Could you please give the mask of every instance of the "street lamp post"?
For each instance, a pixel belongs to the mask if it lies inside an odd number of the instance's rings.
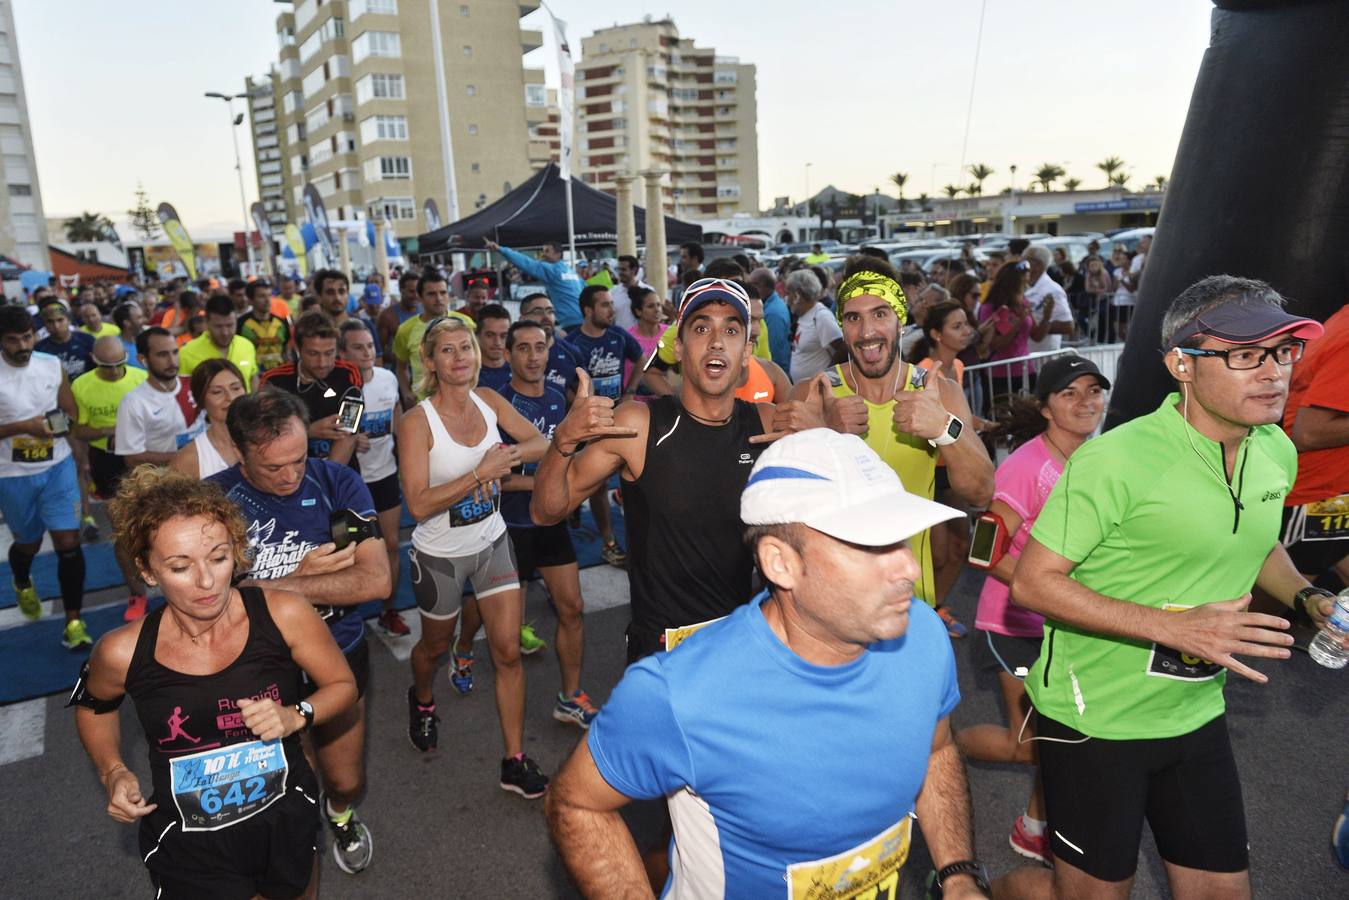
[[[229,95],[217,92],[206,92],[205,97],[221,99],[226,102],[231,126],[231,132],[236,163],[236,172],[238,179],[244,227],[245,247],[250,270],[255,269],[255,261],[249,223],[249,217],[237,137],[237,127],[243,120],[242,112],[236,117],[233,111],[232,104],[233,99],[248,99],[248,94],[239,94]]]

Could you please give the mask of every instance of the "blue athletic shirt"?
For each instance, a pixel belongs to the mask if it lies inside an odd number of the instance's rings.
[[[566,396],[569,391],[574,391],[578,381],[578,377],[575,370],[579,367],[585,368],[585,363],[577,349],[563,336],[559,333],[555,337],[550,349],[545,379],[548,385]]]
[[[601,775],[615,789],[633,799],[667,798],[675,834],[670,850],[671,873],[662,897],[783,897],[789,865],[816,861],[859,848],[896,827],[905,828],[926,774],[935,727],[960,702],[955,663],[945,627],[930,606],[914,600],[905,636],[872,645],[857,661],[827,668],[806,663],[779,640],[761,614],[766,592],[667,652],[659,652],[629,667],[589,730],[587,743]],[[812,896],[853,896],[845,890],[816,890]],[[858,854],[850,854],[841,864],[845,870]]]
[[[552,387],[545,386],[543,397],[533,397],[519,393],[508,382],[497,391],[525,418],[530,421],[551,443],[554,432],[565,416],[567,410],[565,397]],[[529,505],[532,492],[522,491],[503,491],[500,512],[509,527],[536,527],[530,516]],[[534,475],[539,463],[528,463],[523,466],[523,474]],[[502,440],[506,443],[516,443],[510,436],[502,432]]]
[[[484,365],[479,369],[478,386],[499,392],[510,383],[511,371],[509,363],[504,363],[501,367],[493,368]]]
[[[240,511],[248,524],[248,539],[255,558],[248,577],[260,580],[280,578],[293,572],[307,553],[323,544],[332,542],[330,518],[333,512],[349,508],[363,516],[373,517],[375,513],[372,497],[360,475],[349,467],[310,457],[306,461],[305,476],[299,489],[289,496],[281,497],[259,491],[244,479],[237,464],[207,479],[219,485]],[[351,614],[338,619],[329,619],[329,627],[339,647],[346,653],[360,640],[365,631],[360,615]]]
[[[630,333],[615,326],[609,326],[600,337],[590,337],[577,328],[568,335],[568,340],[578,351],[584,361],[582,365],[591,376],[593,395],[604,396],[617,400],[623,392],[623,364],[625,360],[635,362],[639,368],[644,359],[641,346]]]
[[[95,365],[92,356],[95,340],[93,336],[85,332],[72,329],[69,340],[63,344],[57,343],[51,335],[34,344],[34,351],[49,354],[59,359],[69,381],[74,381],[78,376],[94,369]],[[128,360],[128,364],[136,366],[134,351]]]

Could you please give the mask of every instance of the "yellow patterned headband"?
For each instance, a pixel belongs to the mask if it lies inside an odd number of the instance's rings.
[[[907,320],[907,299],[900,285],[893,279],[883,274],[872,271],[860,271],[847,278],[840,287],[837,294],[836,313],[840,324],[843,319],[845,305],[848,300],[864,295],[876,296],[884,300],[894,310],[902,325]]]

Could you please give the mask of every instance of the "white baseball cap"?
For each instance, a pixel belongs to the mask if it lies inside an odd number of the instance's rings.
[[[741,498],[741,520],[747,525],[769,525],[799,523],[840,540],[864,546],[890,546],[941,523],[965,515],[960,511],[905,491],[896,473],[859,437],[820,427],[785,436],[774,443],[758,458]]]

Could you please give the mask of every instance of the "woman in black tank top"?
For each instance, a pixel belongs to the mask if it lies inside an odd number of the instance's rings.
[[[138,566],[149,584],[161,586],[167,606],[100,639],[72,696],[79,734],[107,789],[109,815],[121,822],[139,821],[141,852],[160,897],[227,898],[309,896],[315,863],[317,785],[299,745],[299,731],[347,710],[357,700],[354,678],[324,623],[306,600],[290,592],[230,587],[233,574],[247,569],[245,527],[234,507],[214,485],[145,465],[126,478],[110,509],[119,549]],[[152,793],[148,801],[121,755],[119,717],[114,712],[129,693],[148,742]],[[319,686],[305,703],[298,702],[301,669]]]

